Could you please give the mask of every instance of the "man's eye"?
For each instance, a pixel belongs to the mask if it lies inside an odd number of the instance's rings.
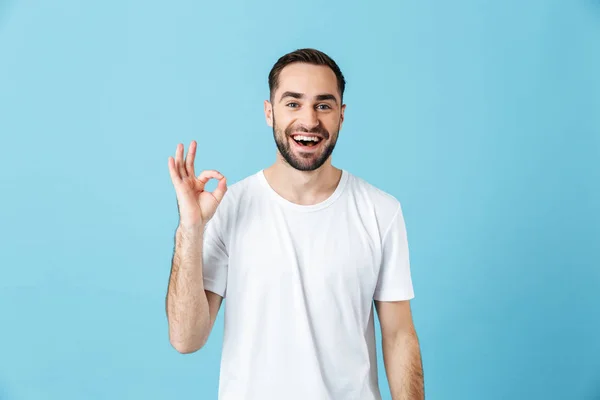
[[[318,108],[323,109],[330,109],[329,105],[325,104],[322,104],[318,106]]]
[[[287,106],[290,107],[294,107],[298,106],[298,104],[293,102],[292,103],[288,103]]]

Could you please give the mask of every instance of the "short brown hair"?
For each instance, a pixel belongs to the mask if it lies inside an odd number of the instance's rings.
[[[333,59],[323,52],[312,48],[306,48],[293,51],[280,57],[271,70],[268,77],[268,81],[271,99],[279,84],[279,76],[282,70],[288,65],[294,63],[306,63],[314,65],[324,66],[328,67],[333,71],[337,78],[338,88],[340,96],[343,100],[346,82],[344,77],[339,67]]]

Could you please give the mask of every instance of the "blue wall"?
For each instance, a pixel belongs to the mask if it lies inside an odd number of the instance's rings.
[[[262,112],[268,70],[280,55],[303,46],[325,50],[339,62],[348,80],[346,121],[333,161],[401,199],[408,227],[416,295],[412,306],[422,346],[428,398],[469,400],[532,399],[600,399],[600,1],[587,0],[478,1],[322,2],[210,2],[102,1],[20,2],[0,1],[0,399],[216,399],[222,327],[220,316],[207,348],[191,356],[178,355],[168,343],[164,301],[178,213],[166,163],[178,142],[199,141],[197,169],[219,168],[233,183],[273,162],[276,148]],[[382,367],[381,380],[385,399],[390,399]]]

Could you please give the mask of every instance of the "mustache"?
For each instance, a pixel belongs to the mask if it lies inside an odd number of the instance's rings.
[[[296,132],[311,133],[320,135],[324,137],[324,139],[329,139],[330,134],[327,130],[320,125],[316,127],[311,129],[307,129],[306,127],[301,126],[295,127],[297,126],[291,126],[287,128],[286,128],[285,132],[287,136],[289,136],[294,132]]]

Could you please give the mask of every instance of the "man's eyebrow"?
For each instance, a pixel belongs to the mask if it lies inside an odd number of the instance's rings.
[[[316,96],[316,100],[320,101],[331,100],[335,102],[337,105],[337,98],[332,94],[322,94]]]
[[[287,97],[291,97],[297,99],[301,99],[305,96],[303,94],[295,92],[287,91],[281,95],[280,101]]]
[[[326,93],[328,94],[321,94],[314,97],[318,101],[323,101],[330,100],[336,103],[337,105],[337,98],[332,94]],[[304,94],[296,92],[287,91],[282,94],[280,101],[287,97],[291,97],[297,99],[301,99],[305,97]]]

